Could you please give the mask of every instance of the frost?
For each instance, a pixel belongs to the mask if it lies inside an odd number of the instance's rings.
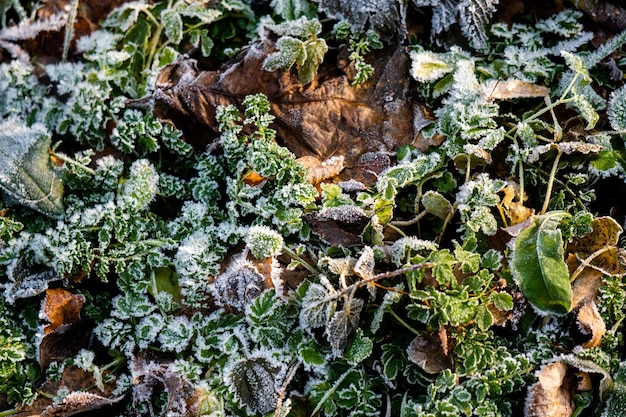
[[[353,192],[356,191],[362,191],[366,189],[366,187],[363,183],[352,178],[346,181],[341,181],[336,184],[341,188],[342,192],[347,193]]]
[[[258,354],[254,356],[236,362],[227,369],[224,379],[226,384],[237,400],[247,409],[250,414],[259,414],[263,415],[275,410],[278,400],[278,390],[280,387],[280,376],[285,370],[285,366],[273,359],[267,354]]]
[[[122,185],[121,191],[118,195],[118,204],[126,205],[136,210],[144,210],[154,198],[157,192],[158,174],[152,164],[148,160],[142,159],[136,161],[131,165],[129,178]]]
[[[299,319],[301,328],[311,332],[312,329],[326,326],[331,316],[334,312],[336,308],[337,302],[328,289],[322,285],[315,283],[309,285],[306,293],[301,302]]]
[[[219,304],[237,309],[242,311],[249,305],[265,290],[264,278],[253,264],[246,260],[244,254],[240,258],[234,259],[226,270],[215,278],[215,281],[211,284],[211,288],[215,293]]]
[[[317,213],[319,218],[334,220],[346,223],[356,223],[361,222],[369,218],[363,209],[359,207],[351,205],[342,205],[344,206],[329,207],[325,207]]]
[[[438,249],[438,245],[431,241],[420,239],[414,236],[407,236],[396,240],[391,247],[391,261],[398,267],[402,266],[406,261],[410,260],[411,256],[419,253],[423,251],[430,252],[434,251]]]
[[[161,345],[164,350],[174,351],[179,353],[186,349],[193,335],[193,328],[187,317],[183,316],[177,316],[173,318],[169,318],[160,333],[158,339]]]
[[[347,305],[341,310],[335,312],[326,325],[325,334],[331,346],[332,352],[335,357],[341,357],[345,349],[348,345],[348,339],[350,335],[358,326],[360,314],[364,304],[363,300],[358,298],[353,298],[349,306]]]
[[[10,304],[14,304],[17,299],[33,297],[45,291],[50,283],[61,280],[61,278],[54,269],[41,267],[26,267],[23,263],[16,259],[6,268],[8,282],[1,285],[4,287],[4,299]]]
[[[453,67],[447,62],[440,58],[436,54],[429,51],[415,52],[417,51],[410,51],[410,57],[412,62],[411,67],[411,74],[417,81],[424,82],[431,82],[437,80],[452,71]]]
[[[607,114],[608,114],[610,124],[613,129],[617,131],[626,131],[626,86],[613,91],[610,97]]]
[[[247,247],[255,258],[262,259],[278,255],[281,251],[283,246],[283,239],[280,234],[266,226],[253,226],[248,229],[247,235],[245,239]]]
[[[51,136],[43,125],[37,124],[29,127],[15,119],[11,119],[0,123],[0,189],[7,200],[31,208],[51,217],[60,217],[64,211],[62,203],[63,184],[53,170],[49,155]]]

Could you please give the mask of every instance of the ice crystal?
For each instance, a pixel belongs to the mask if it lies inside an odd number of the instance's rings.
[[[211,289],[215,292],[218,302],[222,305],[231,307],[242,311],[257,297],[265,290],[264,278],[253,264],[246,260],[245,254],[238,258],[233,260],[227,269],[221,274],[217,276],[211,286]]]
[[[255,258],[259,259],[268,258],[279,254],[283,246],[283,239],[280,234],[266,226],[253,226],[248,229],[247,235],[245,239],[247,247]]]
[[[608,107],[608,111],[609,121],[612,128],[617,131],[626,131],[626,87],[622,87],[613,91],[611,94]]]
[[[438,245],[431,241],[420,239],[414,236],[407,236],[396,240],[391,247],[391,259],[394,264],[399,267],[412,258],[411,257],[421,252],[431,252],[438,249]]]

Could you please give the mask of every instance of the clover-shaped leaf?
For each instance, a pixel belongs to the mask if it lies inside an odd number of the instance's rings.
[[[51,217],[60,217],[64,211],[62,203],[63,184],[52,169],[49,153],[51,138],[44,126],[40,124],[36,124],[30,127],[15,119],[10,119],[0,124],[0,187],[7,201],[31,208]]]

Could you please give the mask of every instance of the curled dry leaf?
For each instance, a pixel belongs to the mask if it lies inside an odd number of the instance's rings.
[[[526,400],[525,411],[525,417],[560,417],[571,416],[575,408],[573,397],[576,386],[575,377],[568,373],[568,365],[562,362],[556,362],[548,365],[541,369],[537,376],[538,380],[529,390]]]
[[[60,288],[54,289],[47,289],[42,311],[51,323],[44,328],[44,333],[49,333],[66,324],[74,324],[80,320],[80,312],[85,302],[85,297],[81,294],[75,295],[64,289]]]
[[[546,97],[549,93],[549,89],[546,87],[524,81],[517,80],[496,81],[492,81],[482,86],[481,87],[481,96],[487,100],[507,100],[521,98]]]
[[[423,369],[426,373],[435,374],[452,367],[452,359],[449,353],[450,349],[448,345],[447,335],[444,331],[435,333],[424,333],[414,338],[407,349],[408,358]]]
[[[572,305],[576,308],[588,301],[596,298],[598,290],[603,284],[603,273],[597,269],[591,268],[584,268],[572,283],[572,290],[573,294]],[[576,270],[580,263],[573,254],[570,254],[566,261],[570,274]]]
[[[591,153],[596,154],[605,148],[600,145],[584,142],[573,141],[569,142],[552,143],[535,147],[528,157],[527,161],[530,163],[537,163],[542,155],[552,150],[560,150],[560,152],[567,154],[578,153],[587,154]]]
[[[333,156],[322,162],[318,158],[309,155],[298,158],[297,161],[308,170],[308,176],[310,184],[318,184],[325,180],[335,177],[340,174],[344,167],[344,156]]]
[[[299,84],[295,73],[280,70],[272,72],[261,70],[265,56],[275,51],[275,44],[268,39],[254,43],[244,50],[221,71],[199,71],[192,60],[180,60],[164,68],[157,76],[154,111],[159,118],[170,120],[185,132],[186,138],[198,149],[203,149],[219,135],[215,114],[219,105],[240,104],[245,96],[261,92],[266,94],[271,104],[271,112],[276,118],[272,126],[277,130],[277,140],[299,157],[311,155],[323,161],[334,155],[345,155],[347,165],[353,165],[359,156],[367,152],[392,151],[413,141],[414,109],[410,99],[408,70],[409,58],[402,48],[381,52],[373,61],[374,75],[364,88],[351,86],[347,76],[338,69],[329,56],[320,67],[317,82],[306,88]]]
[[[593,268],[607,275],[621,277],[626,275],[626,250],[617,247],[619,236],[623,231],[622,227],[612,218],[607,216],[595,218],[591,224],[593,230],[592,232],[580,238],[575,238],[568,246],[568,250],[575,253],[577,259],[586,267]]]
[[[53,404],[49,406],[41,412],[41,417],[67,417],[85,413],[91,411],[99,410],[108,406],[114,405],[123,399],[123,396],[112,398],[108,398],[98,395],[86,392],[79,391],[75,391],[66,396],[60,404]]]
[[[519,194],[519,186],[510,182],[501,190],[505,193],[499,207],[509,221],[512,226],[522,223],[533,215],[534,211],[526,206],[517,198]]]
[[[579,331],[583,336],[588,337],[588,340],[582,344],[582,348],[589,348],[599,346],[603,337],[606,332],[606,326],[598,311],[597,307],[594,301],[589,301],[584,304],[581,307],[578,311],[576,319]]]

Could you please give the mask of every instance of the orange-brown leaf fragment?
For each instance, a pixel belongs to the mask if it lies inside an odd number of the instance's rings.
[[[589,337],[589,340],[582,344],[582,348],[589,348],[599,346],[603,337],[606,332],[606,326],[598,311],[597,307],[594,301],[588,301],[580,308],[577,314],[577,323],[579,331],[585,336]]]
[[[526,400],[525,413],[525,417],[562,417],[571,416],[575,408],[573,399],[574,391],[576,388],[575,378],[568,374],[568,365],[562,362],[555,362],[544,367],[537,375],[538,380],[529,390]]]
[[[75,295],[64,289],[60,288],[54,289],[47,289],[43,308],[43,312],[50,322],[44,329],[44,333],[48,334],[64,324],[72,324],[78,322],[80,318],[80,312],[85,302],[85,297],[81,294]]]

